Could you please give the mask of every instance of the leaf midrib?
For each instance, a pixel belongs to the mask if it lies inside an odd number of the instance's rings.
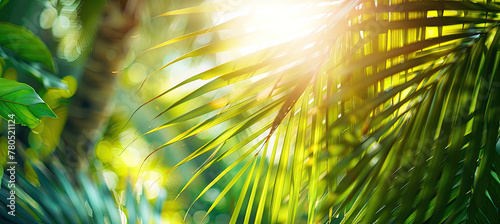
[[[39,108],[34,106],[21,103],[14,101],[2,99],[0,97],[0,101],[2,101],[8,103],[16,104],[24,106],[31,108],[37,109],[38,110],[44,112],[43,110]],[[33,105],[41,104],[43,103],[37,103]]]

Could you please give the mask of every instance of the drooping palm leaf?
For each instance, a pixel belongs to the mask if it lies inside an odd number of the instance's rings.
[[[278,222],[389,223],[453,223],[466,221],[473,223],[499,223],[500,182],[498,178],[499,153],[494,149],[499,137],[500,101],[499,49],[500,45],[500,6],[497,2],[427,1],[374,1],[367,0],[345,1],[288,1],[278,9],[288,11],[287,18],[271,17],[275,9],[266,11],[267,3],[244,5],[241,15],[228,22],[160,44],[152,50],[190,37],[223,30],[234,31],[235,35],[191,51],[161,68],[186,58],[255,46],[252,53],[238,57],[190,78],[153,99],[146,104],[196,80],[208,80],[205,84],[166,108],[159,116],[182,104],[213,91],[223,92],[222,96],[152,130],[158,131],[178,123],[208,115],[212,117],[166,143],[155,151],[224,123],[227,128],[206,144],[178,164],[174,168],[212,151],[217,159],[208,161],[201,167],[200,172],[227,155],[239,151],[248,160],[238,159],[227,169],[239,171],[226,187],[231,188],[236,180],[244,183],[231,222],[274,223]],[[212,5],[207,7],[195,7],[167,13],[160,16],[220,11],[225,8]],[[292,22],[292,28],[279,33],[272,32],[287,24],[281,20]],[[245,144],[225,145],[230,139],[238,139]],[[241,27],[252,28],[247,33]],[[247,131],[260,134],[247,135]]]
[[[34,168],[41,186],[33,186],[24,173],[17,172],[15,187],[9,187],[7,178],[3,180],[0,192],[2,204],[9,205],[10,190],[15,190],[15,216],[8,215],[9,208],[4,206],[0,209],[5,215],[0,216],[0,222],[5,223],[118,223],[133,223],[140,222],[147,223],[152,222],[161,223],[161,204],[157,203],[153,205],[148,202],[144,193],[137,197],[129,183],[123,193],[123,200],[117,192],[109,190],[102,175],[91,175],[86,172],[80,171],[75,174],[67,170],[57,162],[48,168],[38,163]],[[167,198],[164,190],[157,200],[162,202]],[[70,179],[69,175],[77,175]]]

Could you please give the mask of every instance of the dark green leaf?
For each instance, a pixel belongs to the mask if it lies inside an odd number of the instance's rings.
[[[26,60],[31,61],[39,62],[45,66],[49,71],[54,72],[55,68],[51,53],[41,40],[36,36],[32,33],[23,27],[4,22],[0,22],[0,47],[9,49],[14,52],[22,58]]]

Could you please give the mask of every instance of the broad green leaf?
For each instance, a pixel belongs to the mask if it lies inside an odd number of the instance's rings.
[[[11,80],[0,78],[0,115],[7,120],[9,115],[14,114],[16,123],[22,124],[32,128],[36,127],[40,122],[39,118],[44,116],[58,118],[49,107],[40,97],[35,91],[35,90],[26,84],[21,83]]]
[[[55,68],[51,53],[41,40],[36,36],[32,33],[23,27],[4,22],[0,22],[0,47],[9,49],[14,52],[22,58],[29,61],[39,62],[45,66],[45,68],[54,73]]]

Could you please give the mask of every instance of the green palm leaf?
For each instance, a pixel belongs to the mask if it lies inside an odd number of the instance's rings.
[[[500,182],[498,176],[500,161],[496,145],[499,139],[500,99],[499,49],[500,45],[500,7],[494,0],[486,3],[453,1],[317,1],[307,2],[291,1],[282,7],[292,7],[289,12],[297,26],[287,32],[275,33],[264,23],[248,23],[257,28],[247,32],[234,22],[264,16],[251,8],[250,12],[213,27],[194,32],[153,47],[149,51],[192,37],[222,30],[234,31],[235,35],[196,49],[163,66],[159,70],[185,58],[244,48],[257,42],[262,43],[252,53],[240,56],[190,78],[147,102],[142,106],[194,81],[205,78],[208,82],[167,107],[157,117],[212,91],[223,92],[221,96],[151,130],[148,134],[205,115],[212,117],[169,141],[155,151],[221,124],[227,124],[224,131],[178,164],[174,168],[209,152],[217,159],[205,162],[190,182],[210,166],[228,154],[243,152],[261,156],[235,160],[228,169],[242,167],[223,192],[240,180],[243,185],[231,223],[323,222],[336,223],[454,223],[466,221],[472,223],[500,223],[498,214]],[[220,11],[216,4],[178,10],[160,16]],[[233,146],[226,143],[237,139],[246,143]],[[242,175],[252,165],[245,179]]]

